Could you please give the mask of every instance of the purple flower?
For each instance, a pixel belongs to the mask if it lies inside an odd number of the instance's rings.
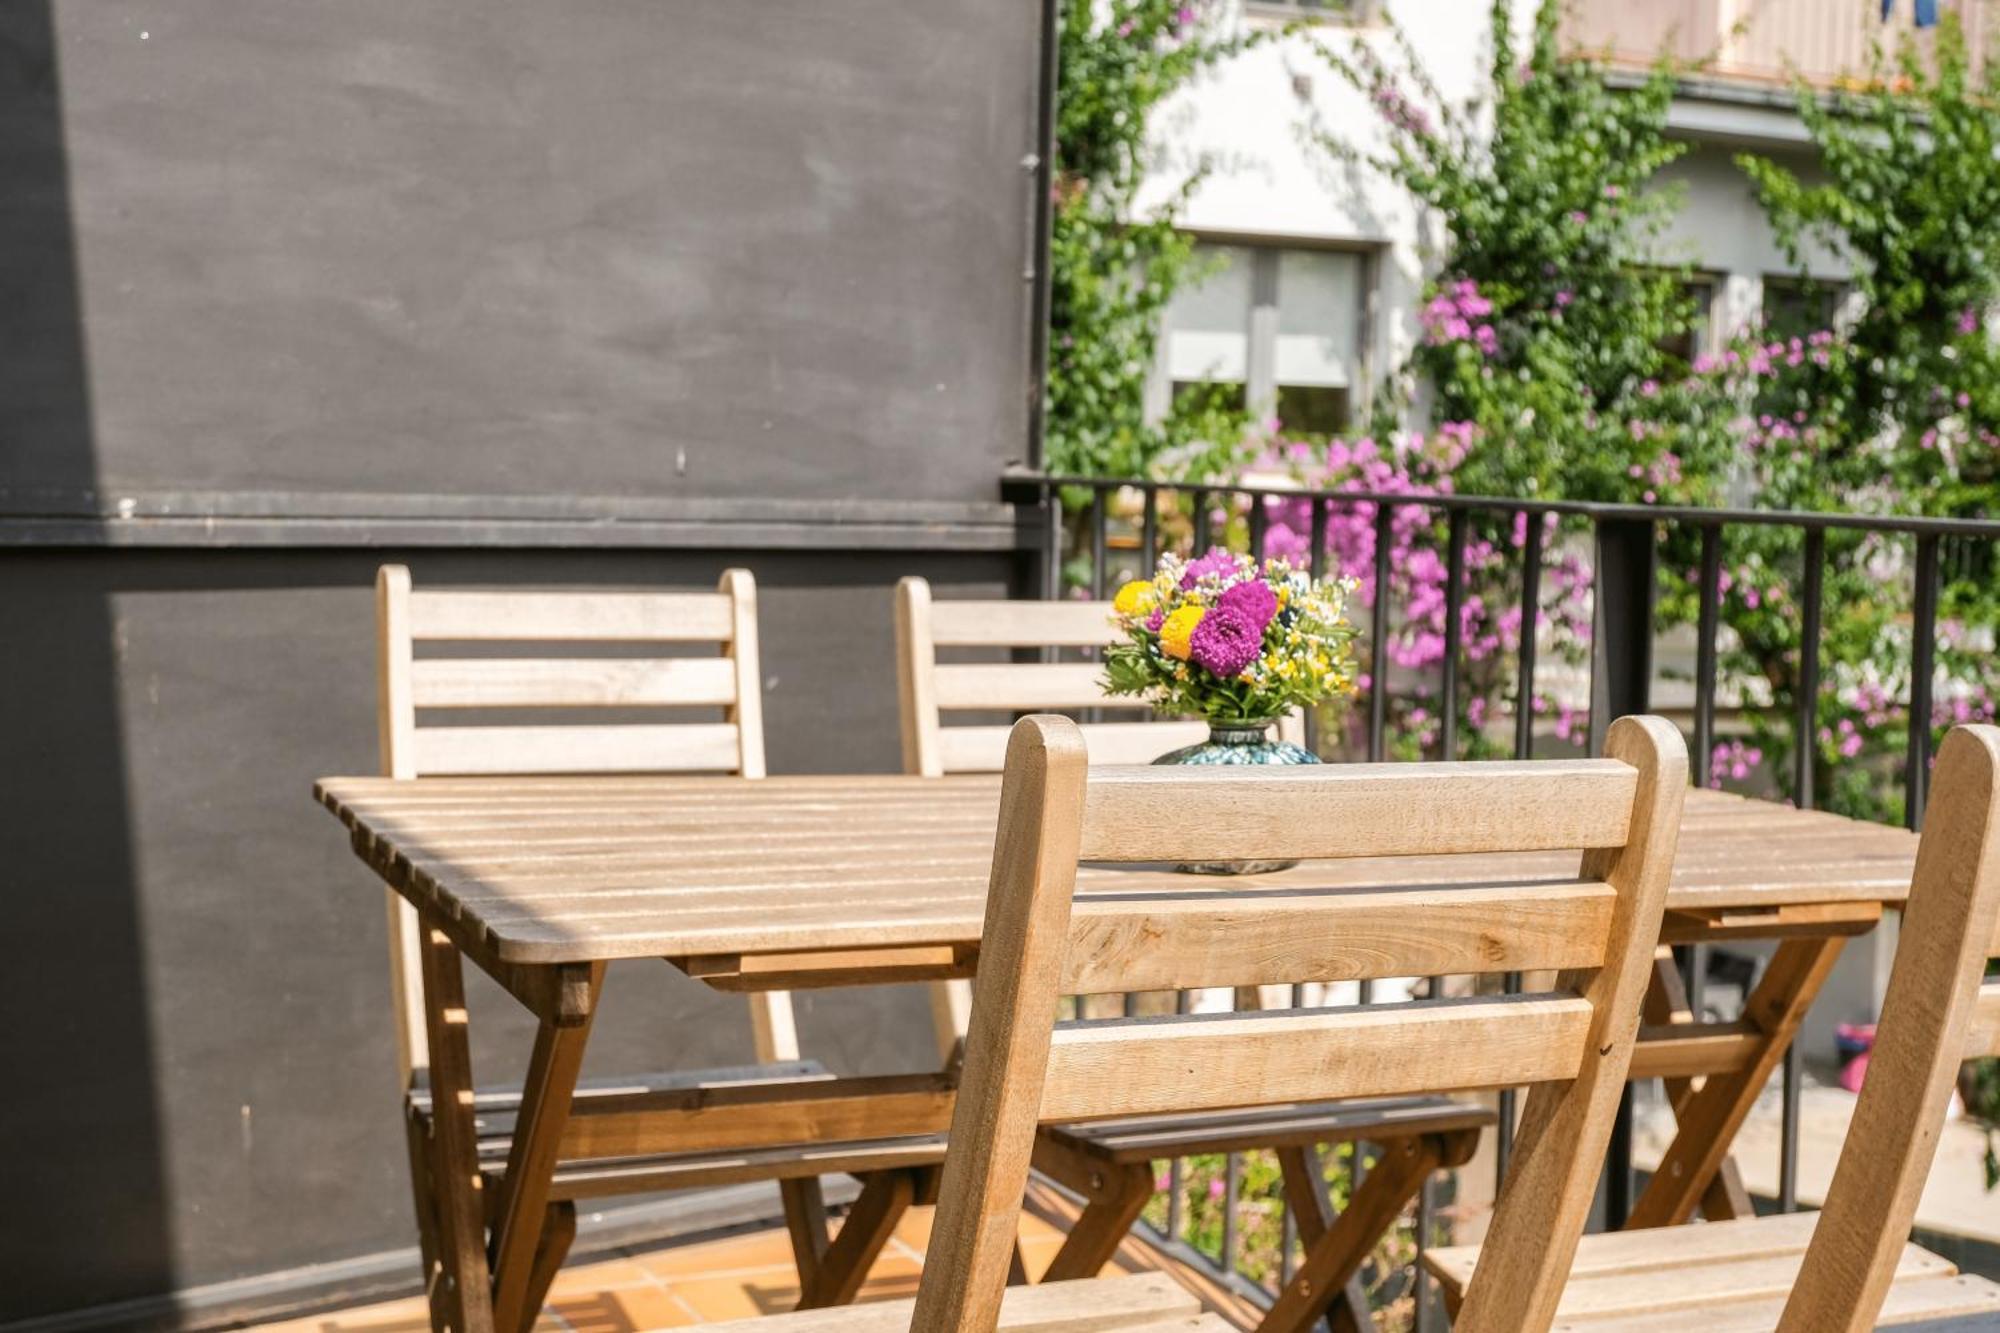
[[[1183,589],[1191,589],[1203,578],[1209,576],[1224,576],[1237,572],[1241,564],[1239,556],[1227,549],[1218,547],[1191,561],[1185,568],[1180,585]]]
[[[1262,651],[1262,629],[1240,610],[1218,605],[1202,617],[1189,637],[1190,656],[1195,663],[1219,678],[1230,679],[1237,676],[1258,659]]]
[[[1145,623],[1148,630],[1157,634],[1163,626],[1166,614],[1164,609],[1155,609],[1150,615]]]
[[[1261,633],[1278,611],[1276,594],[1264,579],[1258,578],[1233,586],[1222,593],[1217,603],[1217,609],[1240,613]]]

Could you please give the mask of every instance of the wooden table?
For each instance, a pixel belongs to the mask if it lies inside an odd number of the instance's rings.
[[[465,1328],[514,1323],[535,1278],[543,1218],[558,1160],[587,1156],[590,1146],[665,1152],[679,1142],[800,1142],[865,1125],[863,1137],[936,1132],[948,1125],[950,1100],[933,1073],[886,1079],[837,1079],[820,1085],[812,1103],[723,1108],[596,1107],[572,1120],[570,1098],[607,963],[661,957],[720,990],[792,989],[971,976],[977,957],[1000,780],[984,776],[946,777],[324,779],[315,793],[349,828],[356,853],[419,909],[428,925],[424,964],[448,1269],[457,1275]],[[1631,1076],[1665,1078],[1681,1129],[1631,1218],[1636,1225],[1735,1215],[1749,1206],[1727,1158],[1729,1145],[1850,936],[1866,932],[1907,893],[1917,840],[1909,832],[1710,792],[1690,793],[1663,937],[1665,944],[1741,939],[1781,941],[1739,1022],[1702,1024],[1688,1015],[1670,962],[1659,965]],[[506,1172],[482,1213],[470,1108],[453,1113],[470,1089],[460,957],[470,958],[541,1019]],[[1577,855],[1557,852],[1480,858],[1412,858],[1313,863],[1230,884],[1243,891],[1575,876]],[[1087,867],[1078,894],[1213,892],[1218,882],[1155,869]]]

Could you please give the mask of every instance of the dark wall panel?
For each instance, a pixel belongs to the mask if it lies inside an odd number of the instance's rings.
[[[9,0],[0,11],[0,324],[0,488],[534,493],[991,499],[998,466],[1025,453],[1029,242],[1038,6],[971,0],[341,0]]]
[[[412,1244],[387,1001],[381,890],[309,791],[316,776],[375,771],[371,552],[275,554],[15,554],[0,563],[0,938],[19,965],[0,969],[0,1069],[0,1171],[10,1203],[0,1220],[0,1322]],[[774,772],[893,770],[899,765],[890,590],[897,575],[917,570],[973,596],[1005,593],[1005,557],[799,556],[751,558],[760,580],[768,745]],[[588,1066],[603,1073],[743,1062],[751,1048],[744,1001],[711,993],[660,963],[614,968]],[[801,994],[802,1040],[811,1053],[844,1072],[921,1068],[935,1057],[920,991]],[[416,553],[409,559],[418,583],[712,585],[724,556]],[[516,1079],[531,1032],[519,1007],[480,977],[475,1002],[481,1080]]]

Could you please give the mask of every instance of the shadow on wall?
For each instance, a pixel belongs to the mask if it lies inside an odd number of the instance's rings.
[[[79,599],[46,577],[51,557],[19,552],[0,556],[0,867],[1,1010],[7,1017],[0,1066],[8,1071],[0,1101],[0,1168],[9,1204],[0,1226],[0,1324],[74,1304],[73,1268],[79,1254],[91,1254],[96,1300],[112,1301],[172,1287],[172,1248],[137,902],[109,596]],[[88,492],[95,472],[53,16],[48,0],[9,0],[0,6],[0,530],[48,491]]]

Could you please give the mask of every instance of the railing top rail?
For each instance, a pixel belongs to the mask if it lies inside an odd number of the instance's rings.
[[[1052,475],[1017,469],[1002,475],[1003,495],[1011,497],[1058,487],[1110,491],[1129,488],[1141,491],[1203,492],[1354,504],[1416,505],[1444,511],[1485,510],[1507,513],[1575,515],[1600,520],[1671,521],[1700,526],[1756,525],[1793,527],[1806,530],[1854,530],[1942,536],[2000,537],[2000,520],[1928,517],[1913,515],[1613,503],[1428,492],[1387,492],[1249,484],[1219,481],[1185,481]]]

